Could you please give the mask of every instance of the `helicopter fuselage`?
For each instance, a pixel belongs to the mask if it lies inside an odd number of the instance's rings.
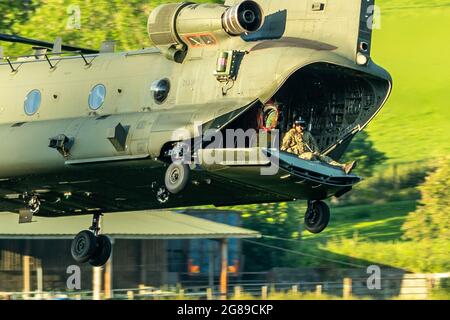
[[[294,118],[300,115],[309,120],[309,128],[323,152],[338,160],[354,136],[372,120],[385,103],[391,90],[392,80],[388,73],[370,59],[370,37],[360,24],[371,2],[355,1],[332,3],[326,9],[303,7],[296,1],[257,1],[265,11],[264,23],[259,31],[230,36],[221,30],[179,29],[180,46],[169,47],[156,43],[157,47],[130,52],[89,54],[42,53],[10,60],[0,65],[0,210],[18,210],[28,195],[38,195],[42,200],[43,214],[83,213],[96,210],[109,211],[137,210],[210,204],[225,205],[294,200],[299,199],[320,200],[347,192],[360,179],[355,176],[347,176],[335,169],[294,160],[288,155],[266,155],[252,162],[232,158],[212,165],[199,162],[190,165],[192,172],[191,182],[182,193],[168,197],[164,190],[164,174],[173,148],[179,143],[203,138],[203,133],[212,130],[225,135],[227,130],[254,130],[258,135],[264,127],[257,121],[269,100],[276,101],[280,109],[276,129],[281,135],[289,129]],[[263,147],[249,143],[243,148],[264,152],[278,148],[276,144]],[[239,151],[242,146],[226,144],[215,148],[227,152]],[[271,175],[261,175],[261,170],[275,163],[279,169]],[[194,150],[189,156],[198,160],[199,152]]]

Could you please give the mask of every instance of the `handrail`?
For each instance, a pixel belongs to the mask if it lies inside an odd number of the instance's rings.
[[[3,60],[6,60],[6,62],[0,62],[0,66],[4,65],[8,65],[11,69],[12,72],[17,72],[23,64],[33,63],[46,62],[49,64],[51,69],[55,69],[56,65],[52,64],[52,61],[57,60],[58,62],[63,60],[78,59],[83,59],[85,66],[91,66],[94,59],[100,55],[98,54],[89,54],[87,55],[81,51],[64,51],[62,52],[49,53],[39,54],[32,54],[20,56],[7,57],[3,57]],[[34,60],[18,60],[21,59],[34,58]],[[55,57],[59,59],[50,59]],[[89,62],[88,58],[92,58]],[[13,67],[18,64],[18,67]],[[61,56],[63,55],[69,55],[67,56]],[[43,57],[45,59],[39,59]]]

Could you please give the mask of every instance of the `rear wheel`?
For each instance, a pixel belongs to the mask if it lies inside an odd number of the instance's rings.
[[[308,207],[307,212],[306,212],[304,221],[305,227],[309,232],[316,234],[320,233],[325,230],[328,225],[330,218],[330,211],[328,206],[324,201],[320,201],[309,202]]]
[[[166,172],[165,179],[165,185],[167,189],[170,193],[175,194],[179,193],[184,190],[189,180],[190,174],[190,170],[188,166],[184,164],[178,163],[172,163],[168,168]]]
[[[76,262],[80,263],[84,263],[88,261],[97,250],[97,239],[93,232],[89,231],[90,230],[81,231],[74,239],[71,246],[71,252],[72,256]]]
[[[111,255],[112,249],[111,241],[110,241],[109,237],[108,237],[104,235],[99,235],[97,238],[97,249],[93,255],[89,260],[89,264],[95,267],[99,267],[105,265],[109,259]]]

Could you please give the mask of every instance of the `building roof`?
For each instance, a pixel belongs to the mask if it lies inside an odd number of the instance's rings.
[[[261,236],[258,232],[211,221],[183,214],[167,211],[146,211],[142,212],[105,213],[101,223],[102,233],[117,239],[212,239],[235,238],[257,238]],[[24,224],[18,224],[18,215],[13,213],[0,213],[0,239],[35,239],[72,238],[79,232],[88,228],[91,224],[92,215],[51,218],[45,217],[34,217],[32,223]]]

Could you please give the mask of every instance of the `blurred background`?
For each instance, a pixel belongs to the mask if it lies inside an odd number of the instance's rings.
[[[390,72],[394,80],[393,94],[384,109],[365,131],[354,140],[345,158],[359,160],[358,174],[366,178],[353,192],[338,200],[331,200],[333,214],[328,229],[320,235],[311,235],[300,226],[306,207],[304,202],[245,206],[221,209],[218,215],[232,212],[231,223],[260,232],[264,236],[257,240],[240,240],[231,246],[234,267],[230,290],[236,297],[291,298],[348,298],[344,290],[353,279],[353,293],[366,272],[366,266],[377,265],[389,271],[386,285],[394,290],[377,296],[370,292],[362,292],[359,297],[450,299],[450,293],[450,63],[449,58],[450,0],[376,0],[382,11],[374,35],[372,58]],[[130,50],[151,46],[146,29],[146,19],[153,8],[171,0],[19,0],[2,0],[0,4],[0,33],[15,34],[25,37],[51,41],[61,35],[65,44],[98,49],[104,40],[115,40],[118,50]],[[210,246],[206,240],[166,245],[168,258],[164,260],[165,268],[179,274],[175,280],[157,284],[158,288],[165,285],[165,291],[177,296],[191,288],[200,288],[191,292],[204,292],[204,297],[214,289],[215,280],[208,279],[208,261],[201,248]],[[0,240],[0,291],[19,292],[12,297],[20,298],[23,292],[21,247],[16,241]],[[150,297],[152,283],[142,283],[138,291],[138,280],[119,286],[124,298]],[[31,47],[17,44],[0,43],[6,57],[31,53]],[[57,280],[44,285],[47,291],[62,290]],[[38,268],[44,258],[34,257],[30,268]],[[130,274],[134,261],[130,260],[129,265],[121,266]],[[15,273],[19,280],[6,284]],[[126,290],[125,286],[136,284],[136,289]],[[204,218],[215,220],[208,211]],[[195,208],[201,212],[212,208]]]

